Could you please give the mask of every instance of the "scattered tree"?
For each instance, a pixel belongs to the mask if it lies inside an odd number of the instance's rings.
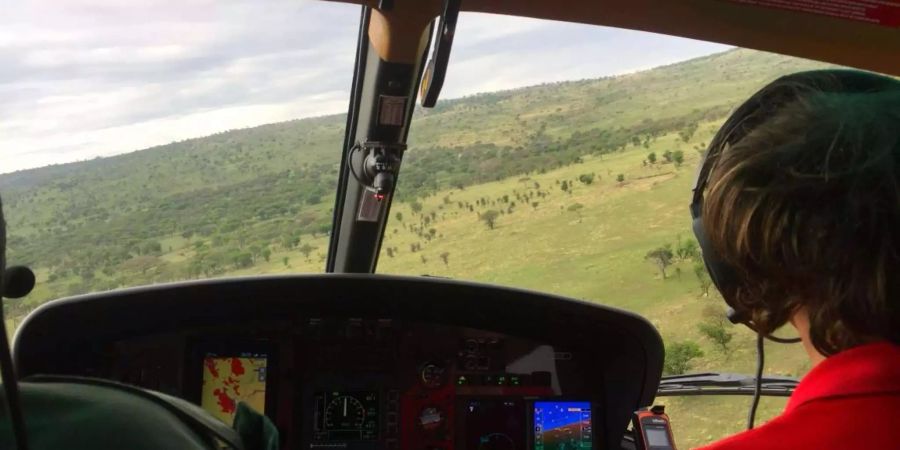
[[[299,248],[299,251],[303,254],[307,261],[309,261],[309,257],[310,253],[314,251],[316,248],[307,243],[305,244]]]
[[[686,143],[693,137],[698,128],[698,124],[696,122],[690,124],[684,129],[679,132],[679,135],[682,141]]]
[[[704,320],[698,326],[698,331],[705,337],[712,341],[721,352],[727,356],[730,356],[732,349],[730,345],[733,338],[733,333],[729,332],[726,323],[726,314],[723,308],[719,306],[709,305],[703,311]]]
[[[647,161],[651,164],[655,164],[657,160],[657,156],[655,152],[650,152],[647,157]]]
[[[496,221],[500,214],[498,211],[492,210],[488,210],[480,214],[480,219],[485,222],[485,223],[492,231],[495,227]]]
[[[667,244],[667,245],[652,250],[646,254],[645,259],[650,260],[656,264],[660,271],[662,277],[665,281],[667,277],[666,269],[672,264],[673,256],[671,246]]]
[[[447,266],[449,265],[449,252],[444,252],[440,254],[440,257],[444,264]]]
[[[680,167],[683,164],[684,160],[684,155],[682,151],[680,150],[676,150],[672,155],[672,159],[676,167]]]
[[[621,183],[625,181],[625,175],[621,173],[619,174],[618,174],[616,178],[617,182]]]
[[[586,185],[591,185],[593,182],[595,178],[595,174],[591,173],[589,174],[583,174],[578,177],[579,181]]]
[[[683,374],[689,370],[692,366],[692,361],[697,358],[702,357],[703,353],[699,346],[696,342],[689,340],[676,342],[666,345],[664,365],[664,373],[667,375],[678,375]]]
[[[705,264],[701,261],[697,261],[694,265],[693,269],[696,276],[700,284],[701,294],[708,297],[710,288],[712,283]]]
[[[693,259],[697,257],[699,252],[697,242],[693,239],[689,239],[691,238],[679,242],[677,249],[675,251],[676,255],[680,261],[684,261],[689,259]]]
[[[253,264],[253,260],[252,255],[248,252],[240,252],[232,254],[231,259],[232,263],[236,269],[251,267]]]

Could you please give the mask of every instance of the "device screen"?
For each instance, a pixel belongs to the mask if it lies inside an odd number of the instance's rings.
[[[591,406],[590,402],[578,401],[536,401],[534,405],[534,429],[535,435],[534,446],[535,450],[592,449],[592,435]]]
[[[379,418],[379,399],[378,392],[372,391],[351,391],[334,390],[318,392],[315,397],[316,404],[314,430],[314,440],[323,442],[336,441],[369,441],[377,439]]]
[[[267,354],[257,353],[242,353],[237,355],[223,356],[209,353],[204,356],[201,398],[201,407],[214,416],[228,424],[232,424],[238,402],[244,402],[253,409],[261,413],[265,412]]]
[[[670,444],[668,433],[665,428],[649,427],[645,427],[645,434],[647,438],[647,442],[649,447],[671,447],[671,442]]]
[[[524,402],[520,400],[508,399],[475,399],[465,401],[463,405],[463,411],[465,423],[465,450],[471,450],[492,449],[497,450],[521,450],[525,448],[526,433],[527,433]]]

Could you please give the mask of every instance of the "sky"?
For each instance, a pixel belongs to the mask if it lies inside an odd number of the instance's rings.
[[[346,112],[359,22],[359,6],[303,0],[0,0],[0,173],[118,154],[217,132],[306,117]],[[723,45],[628,30],[464,12],[460,17],[442,99],[542,83],[629,73],[729,49]]]

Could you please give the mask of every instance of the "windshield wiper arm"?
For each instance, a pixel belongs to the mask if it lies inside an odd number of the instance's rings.
[[[693,374],[662,377],[656,396],[721,395],[752,395],[755,388],[755,378],[750,375],[727,373],[699,373]],[[789,397],[800,381],[795,378],[780,376],[766,376],[762,378],[761,395]]]

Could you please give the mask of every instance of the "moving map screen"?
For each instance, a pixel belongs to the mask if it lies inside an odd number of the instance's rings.
[[[539,401],[534,403],[534,425],[535,435],[534,446],[535,450],[572,450],[591,449],[593,441],[591,419],[591,402],[571,401]]]
[[[265,413],[266,375],[268,359],[266,354],[258,353],[242,353],[235,356],[222,356],[215,354],[207,354],[203,360],[203,372],[201,396],[201,407],[227,424],[232,424],[238,403],[243,402],[260,413]]]

